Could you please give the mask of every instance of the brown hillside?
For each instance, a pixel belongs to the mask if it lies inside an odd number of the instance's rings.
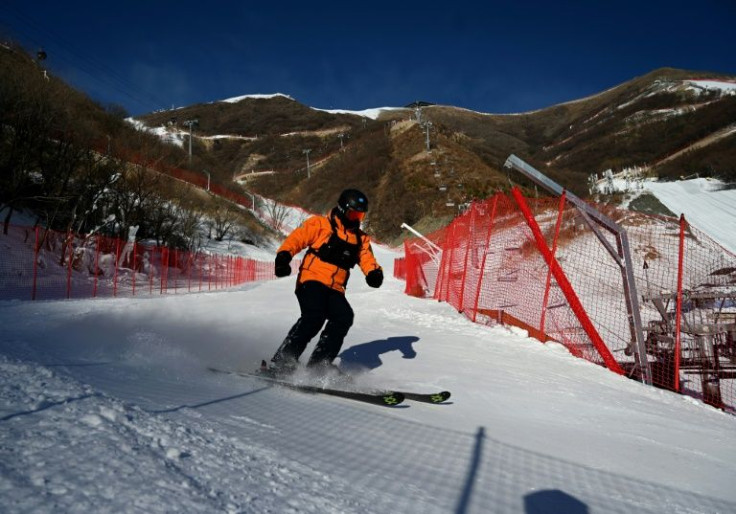
[[[248,171],[273,170],[274,174],[249,181],[246,187],[265,195],[304,205],[308,209],[323,211],[331,206],[342,187],[363,187],[373,200],[369,226],[384,240],[392,240],[401,234],[400,223],[431,225],[456,213],[460,206],[522,180],[517,176],[508,176],[503,164],[510,153],[517,154],[577,194],[586,196],[588,175],[633,166],[648,166],[651,173],[669,177],[694,174],[715,175],[730,181],[736,178],[733,121],[736,117],[736,96],[697,88],[687,81],[697,79],[735,80],[719,74],[662,68],[595,95],[533,112],[510,115],[485,114],[450,106],[423,104],[418,123],[416,108],[385,110],[376,121],[347,114],[335,115],[312,109],[285,97],[243,100],[235,104],[205,104],[142,118],[149,123],[162,122],[172,115],[199,117],[201,135],[228,134],[247,136],[253,139],[231,139],[205,148],[195,135],[195,145],[206,160],[217,160],[222,179]],[[311,160],[309,178],[306,169],[306,149]],[[425,147],[428,129],[431,148]]]
[[[344,187],[363,188],[372,201],[368,227],[383,241],[394,241],[401,237],[401,222],[431,228],[450,218],[471,201],[485,197],[516,182],[525,185],[518,175],[509,175],[503,164],[513,152],[575,193],[586,197],[589,175],[636,166],[667,179],[695,174],[736,181],[736,95],[721,90],[707,89],[691,81],[706,79],[736,82],[736,77],[707,72],[662,68],[586,98],[527,113],[499,115],[422,102],[400,109],[384,110],[377,119],[313,109],[283,95],[202,104],[153,113],[137,118],[150,128],[164,127],[183,147],[141,131],[132,130],[114,106],[103,108],[54,78],[42,84],[37,63],[21,52],[4,49],[0,54],[3,69],[2,92],[5,146],[12,149],[14,130],[31,119],[48,134],[64,134],[74,147],[105,148],[127,160],[155,161],[160,168],[183,168],[234,190],[254,192],[319,211],[328,210]],[[19,116],[12,102],[34,101],[31,92],[40,98],[35,118]],[[28,192],[14,192],[13,173],[5,183],[5,199],[15,194],[31,195],[37,188],[31,181]],[[189,122],[193,120],[191,150],[189,156]],[[6,167],[16,166],[6,151]]]

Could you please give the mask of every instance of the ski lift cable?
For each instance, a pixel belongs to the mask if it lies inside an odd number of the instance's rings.
[[[55,32],[40,25],[17,9],[8,8],[13,16],[31,31],[20,28],[15,29],[37,46],[48,48],[48,44],[42,44],[39,38],[49,39],[57,45],[52,55],[80,70],[99,82],[112,87],[116,90],[142,106],[150,109],[152,104],[162,107],[165,103],[146,92],[142,91],[126,79],[110,68],[89,55],[76,50],[72,44]]]
[[[46,39],[50,39],[60,46],[54,50],[60,50],[60,55],[71,64],[81,68],[86,73],[91,73],[86,69],[75,62],[71,58],[63,56],[63,52],[67,52],[73,57],[79,60],[99,72],[106,78],[111,78],[118,83],[114,85],[124,86],[125,89],[120,91],[126,94],[130,95],[128,90],[137,88],[133,84],[129,82],[123,77],[119,75],[113,70],[89,55],[78,51],[73,44],[57,33],[52,30],[42,26],[21,12],[16,9],[11,9],[14,15],[23,23],[40,34]],[[33,36],[34,42],[40,46],[48,46],[39,43],[37,36]],[[150,100],[154,100],[158,103],[156,99],[149,97]],[[135,100],[140,100],[139,98],[130,97]],[[93,75],[94,79],[100,77]]]
[[[55,61],[65,62],[73,69],[80,71],[99,83],[110,87],[144,107],[150,108],[150,104],[163,105],[160,101],[150,97],[145,99],[141,96],[141,92],[129,83],[93,59],[80,53],[72,47],[65,43],[59,43],[60,38],[49,31],[50,36],[41,36],[37,34],[19,30],[38,46],[48,47],[49,40],[54,43],[52,55]],[[41,27],[34,29],[32,21],[23,20],[27,25],[31,26],[31,30],[47,31]],[[44,38],[43,44],[38,40],[39,36]],[[53,68],[53,64],[48,67]]]

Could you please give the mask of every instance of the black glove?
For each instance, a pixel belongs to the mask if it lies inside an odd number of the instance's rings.
[[[366,275],[366,282],[369,286],[374,288],[378,288],[382,285],[383,279],[383,273],[380,267],[379,269],[375,269],[370,272]]]
[[[291,269],[290,262],[292,258],[291,254],[287,251],[281,251],[276,255],[275,262],[275,275],[278,277],[285,277],[291,274]]]

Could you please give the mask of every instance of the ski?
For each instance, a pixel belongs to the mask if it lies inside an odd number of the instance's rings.
[[[316,394],[321,394],[349,399],[378,405],[393,406],[401,404],[405,398],[404,394],[396,391],[361,392],[330,388],[326,387],[302,384],[297,384],[281,379],[268,376],[262,373],[255,372],[251,373],[239,371],[231,371],[214,368],[209,368],[209,370],[217,373],[234,374],[239,376],[256,378],[284,387],[298,391]]]
[[[450,391],[442,391],[434,393],[419,393],[399,390],[368,392],[356,392],[319,386],[296,384],[269,374],[264,362],[261,369],[254,372],[230,371],[210,368],[211,371],[232,374],[249,377],[253,377],[272,382],[292,389],[343,397],[371,403],[390,405],[397,405],[405,400],[410,400],[418,402],[439,404],[447,401],[451,396]]]
[[[451,394],[449,391],[443,391],[435,393],[418,393],[403,391],[396,391],[401,393],[406,400],[410,400],[420,402],[429,403],[433,403],[437,404],[442,403],[446,401],[450,398]]]

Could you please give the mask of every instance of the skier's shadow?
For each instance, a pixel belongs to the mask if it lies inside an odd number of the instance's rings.
[[[415,336],[400,336],[359,344],[348,348],[338,355],[341,359],[340,367],[346,371],[356,372],[367,371],[380,367],[383,363],[380,357],[381,354],[388,353],[394,351],[400,351],[403,358],[410,359],[415,358],[417,354],[413,347],[412,344],[420,339]]]

